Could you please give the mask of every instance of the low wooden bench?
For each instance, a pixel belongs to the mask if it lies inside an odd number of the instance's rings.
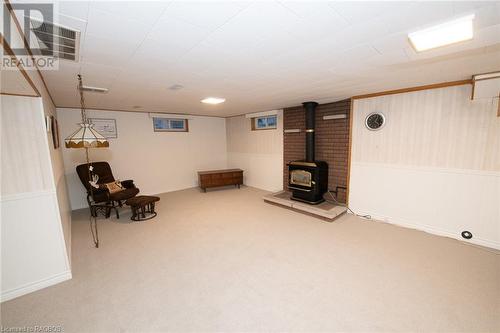
[[[205,193],[207,188],[231,185],[236,185],[239,189],[243,182],[243,170],[239,169],[223,169],[225,170],[198,171],[199,185],[200,187]]]

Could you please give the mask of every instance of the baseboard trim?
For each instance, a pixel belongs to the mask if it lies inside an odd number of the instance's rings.
[[[4,302],[24,295],[44,288],[72,279],[72,274],[70,270],[68,270],[48,278],[39,280],[7,291],[2,291],[1,295],[0,302]]]
[[[357,212],[358,215],[370,215],[372,219],[378,222],[386,223],[391,224],[402,227],[407,228],[413,229],[425,232],[431,234],[451,238],[457,240],[461,242],[473,244],[490,248],[497,250],[500,250],[500,243],[493,241],[477,238],[473,238],[469,240],[466,240],[457,236],[455,233],[441,229],[426,225],[420,224],[416,224],[406,220],[387,216],[380,215],[368,212]]]

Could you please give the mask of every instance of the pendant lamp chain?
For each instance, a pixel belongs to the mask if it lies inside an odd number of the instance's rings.
[[[80,74],[78,74],[78,88],[80,95],[81,113],[82,123],[87,123],[87,119],[86,112],[84,95],[83,90],[83,83],[82,78]]]
[[[88,123],[86,112],[84,95],[83,88],[83,82],[82,78],[80,74],[78,74],[78,88],[80,96],[81,112],[82,123]],[[91,213],[89,221],[90,223],[90,229],[95,248],[99,248],[99,242],[97,222],[97,216],[93,216]],[[89,148],[85,146],[86,159],[88,172],[88,176],[89,180],[93,179],[93,168],[89,158]],[[90,197],[93,198],[93,187],[91,184],[90,189]]]

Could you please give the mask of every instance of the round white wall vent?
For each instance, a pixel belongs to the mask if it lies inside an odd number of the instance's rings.
[[[365,120],[365,125],[368,129],[373,131],[378,130],[380,130],[385,124],[385,117],[382,113],[378,112],[373,112],[368,115],[367,116]]]

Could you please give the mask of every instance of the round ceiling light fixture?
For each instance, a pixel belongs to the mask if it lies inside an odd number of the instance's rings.
[[[218,104],[225,102],[225,98],[213,97],[208,97],[206,98],[201,100],[202,103],[215,105]]]

